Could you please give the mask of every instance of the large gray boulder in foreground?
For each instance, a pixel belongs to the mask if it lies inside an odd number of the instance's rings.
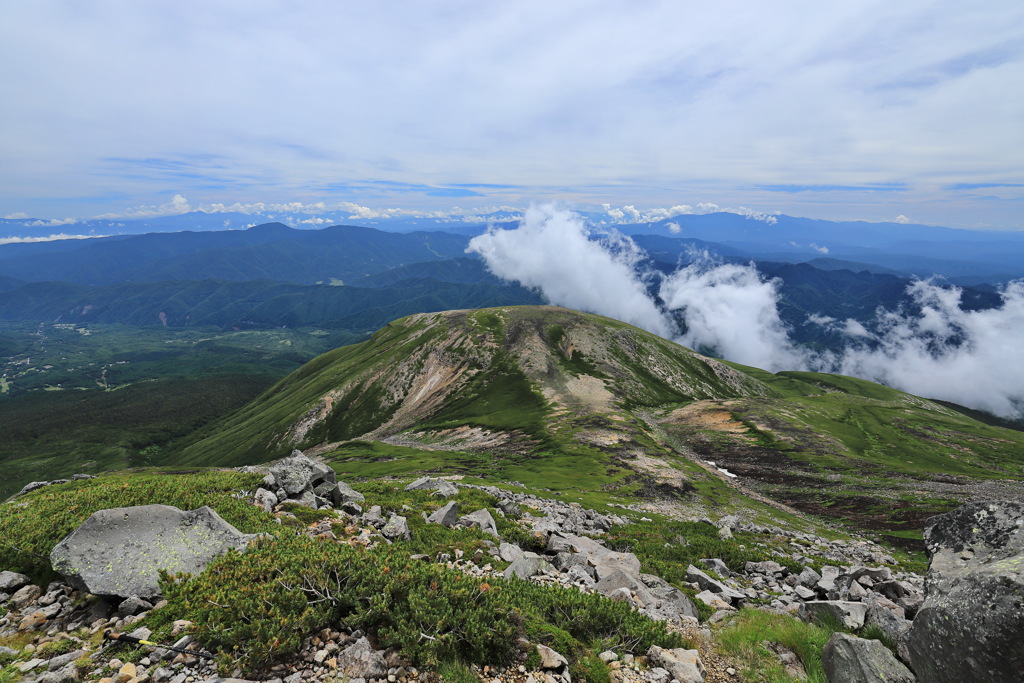
[[[980,681],[1021,681],[1024,668],[1024,504],[1018,502],[974,502],[928,520],[925,529],[925,540],[931,559],[926,581],[925,600],[913,622],[908,643],[912,667],[919,680],[934,683]]]
[[[879,641],[859,638],[845,633],[835,632],[822,651],[822,665],[829,683],[913,683],[918,679]]]
[[[54,548],[50,557],[53,568],[67,578],[72,585],[96,595],[153,597],[159,594],[158,572],[162,569],[172,573],[199,573],[215,557],[232,548],[242,549],[255,536],[241,533],[207,506],[188,512],[164,504],[101,510],[95,513]]]

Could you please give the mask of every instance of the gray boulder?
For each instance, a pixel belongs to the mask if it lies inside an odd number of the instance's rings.
[[[362,637],[341,652],[337,658],[337,664],[339,673],[350,678],[383,678],[387,676],[388,668],[384,657],[372,648],[367,638]]]
[[[882,630],[896,645],[899,658],[905,662],[910,662],[907,642],[912,622],[906,619],[904,610],[896,604],[881,596],[871,594],[865,601],[867,608],[865,620],[865,626],[875,626]]]
[[[271,467],[270,472],[278,486],[286,491],[289,498],[296,496],[307,490],[312,490],[314,475],[314,463],[306,456],[299,451],[294,451],[292,455],[281,460]]]
[[[487,509],[481,509],[463,516],[458,519],[458,523],[467,527],[476,527],[487,533],[497,536],[499,535],[495,521]]]
[[[0,572],[0,591],[5,592],[12,592],[17,590],[31,582],[30,578],[26,575],[6,570]]]
[[[802,586],[809,589],[813,589],[822,579],[822,576],[812,568],[805,566],[798,576],[798,585]]]
[[[836,632],[832,636],[822,651],[822,664],[829,683],[914,683],[916,679],[909,669],[897,660],[889,650],[879,641],[863,639],[844,633]]]
[[[535,575],[549,571],[552,567],[547,561],[532,553],[514,559],[508,567],[503,571],[503,578],[508,579],[514,576],[521,578],[527,579]]]
[[[271,491],[264,488],[259,488],[254,495],[254,504],[268,512],[272,512],[278,501],[277,496]]]
[[[50,557],[53,567],[74,586],[96,595],[153,597],[159,594],[158,572],[162,569],[172,573],[184,572],[198,574],[214,558],[232,548],[242,549],[256,536],[241,533],[207,506],[187,512],[165,505],[142,506],[101,510],[95,513],[54,548]]]
[[[18,497],[25,494],[39,489],[50,485],[52,483],[48,481],[34,481],[25,485],[14,497]]]
[[[1024,668],[1024,612],[1021,605],[1024,588],[1024,502],[974,502],[929,520],[925,528],[925,540],[931,559],[926,581],[925,598],[913,622],[908,643],[912,667],[921,679],[933,683],[976,681],[1019,681]]]
[[[365,496],[361,493],[355,490],[349,485],[343,482],[336,482],[336,488],[337,494],[340,498],[342,505],[347,504],[361,504],[365,502]]]
[[[441,524],[446,527],[450,527],[457,523],[459,518],[458,513],[458,505],[457,501],[451,501],[434,512],[427,517],[427,522]]]
[[[432,490],[437,494],[446,497],[450,497],[458,495],[458,488],[448,480],[428,477],[423,477],[416,480],[405,487],[405,491],[422,490]]]
[[[841,624],[845,628],[856,630],[864,626],[867,609],[867,605],[861,602],[843,601],[808,601],[800,604],[799,617],[805,621],[823,623],[827,624],[831,621]]]
[[[681,648],[671,649],[664,649],[657,646],[651,646],[647,653],[648,662],[653,666],[665,669],[672,678],[682,683],[703,683],[706,673],[705,667],[697,650],[689,650]]]
[[[407,540],[411,540],[411,535],[406,518],[402,516],[392,514],[381,531],[382,536],[390,540],[394,540],[398,539]]]
[[[642,581],[635,575],[618,569],[601,577],[594,588],[597,593],[610,597],[619,589],[626,588],[639,602],[641,607],[648,607],[657,605],[657,600]]]

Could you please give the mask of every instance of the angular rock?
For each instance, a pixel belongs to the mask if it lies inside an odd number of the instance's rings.
[[[912,667],[920,679],[930,683],[1019,680],[1024,668],[1024,612],[1021,605],[1024,594],[1024,502],[973,502],[928,520],[924,534],[930,561],[923,604],[917,613],[910,631],[908,644]],[[935,657],[937,652],[948,656]]]
[[[313,488],[312,482],[314,477],[313,461],[299,451],[293,451],[292,455],[281,460],[273,465],[270,469],[270,473],[279,487],[285,490],[289,498],[295,497],[304,492]]]
[[[582,565],[572,565],[566,573],[569,579],[573,582],[589,587],[593,587],[596,583],[594,579],[585,569]]]
[[[645,585],[635,576],[617,569],[607,574],[596,583],[595,590],[598,594],[609,596],[615,591],[624,587],[634,594],[644,607],[656,604],[656,600]]]
[[[541,668],[547,670],[563,670],[568,667],[568,663],[564,656],[550,648],[542,644],[536,646],[540,661]]]
[[[788,573],[787,569],[779,563],[772,561],[764,561],[760,562],[746,562],[745,567],[747,574],[762,574],[770,576],[777,574],[783,574]]]
[[[825,623],[834,621],[852,630],[860,629],[864,624],[868,605],[860,602],[844,601],[809,601],[801,604],[799,614],[803,621]]]
[[[262,508],[268,512],[273,512],[274,507],[278,504],[278,498],[273,492],[264,488],[259,488],[254,495],[254,504]]]
[[[812,568],[805,566],[798,576],[798,584],[807,588],[813,589],[822,579],[822,576]]]
[[[116,611],[117,616],[121,617],[132,616],[153,609],[153,604],[136,596],[131,596],[121,602]]]
[[[817,583],[815,587],[821,592],[825,594],[833,593],[837,591],[836,580],[839,578],[841,571],[838,567],[826,565],[822,567],[821,578]]]
[[[815,599],[817,596],[816,592],[808,588],[803,585],[797,585],[795,588],[795,593],[801,600],[806,601]]]
[[[732,574],[728,567],[721,559],[715,558],[704,558],[699,561],[709,570],[723,578],[729,578]]]
[[[648,584],[648,590],[654,598],[654,603],[645,607],[643,611],[653,619],[660,621],[673,620],[680,620],[684,617],[698,619],[698,611],[687,595],[664,581],[664,585],[652,586]]]
[[[341,652],[337,658],[337,666],[340,673],[351,678],[382,678],[387,676],[388,668],[383,656],[372,648],[367,638],[362,637]]]
[[[833,634],[822,652],[822,664],[829,683],[915,683],[916,677],[879,641],[863,639],[844,633],[838,632]],[[953,653],[946,653],[947,656],[957,656]]]
[[[517,545],[506,542],[501,542],[498,551],[500,560],[511,562],[523,556],[524,551]]]
[[[337,482],[331,482],[325,481],[316,485],[313,489],[313,494],[325,504],[333,507],[337,507],[343,502]]]
[[[6,570],[0,572],[0,592],[13,592],[31,583],[30,578],[26,575]]]
[[[50,485],[50,481],[34,481],[25,485],[19,492],[15,497],[17,497]]]
[[[344,482],[336,482],[336,487],[337,493],[341,500],[341,504],[361,504],[365,502],[365,496],[351,487],[351,486]]]
[[[521,578],[527,579],[535,575],[543,573],[551,569],[551,565],[545,560],[535,555],[533,557],[525,556],[517,558],[504,570],[503,577],[508,579],[514,576]]]
[[[24,608],[29,604],[37,600],[43,593],[42,588],[33,584],[28,584],[19,589],[10,597],[9,602],[12,607],[19,610]]]
[[[458,488],[453,484],[447,480],[428,477],[423,477],[416,480],[405,487],[405,491],[422,490],[430,490],[434,491],[439,495],[450,497],[458,495]]]
[[[703,683],[706,674],[706,670],[697,650],[689,650],[681,648],[669,649],[664,649],[657,646],[651,646],[647,653],[648,662],[653,666],[665,669],[671,678],[683,683]]]
[[[475,527],[486,533],[498,536],[497,526],[493,518],[487,509],[481,509],[463,516],[458,519],[458,523],[467,527]]]
[[[318,509],[319,503],[315,494],[310,490],[306,490],[289,498],[289,501],[314,510]]]
[[[715,610],[735,611],[728,601],[723,599],[719,594],[705,590],[698,593],[695,598]]]
[[[184,572],[198,574],[215,557],[232,548],[243,549],[256,536],[241,533],[207,506],[187,512],[165,505],[142,506],[101,510],[95,513],[54,548],[50,558],[54,569],[63,575],[76,587],[96,595],[153,597],[159,594],[158,573],[162,569],[172,573]]]
[[[865,620],[865,626],[875,626],[884,632],[896,645],[899,658],[905,662],[910,661],[907,643],[912,622],[904,618],[904,610],[884,597],[872,594],[865,601],[867,608]]]
[[[405,540],[411,540],[411,533],[406,518],[402,516],[392,514],[380,533],[386,538],[390,540],[400,539]]]
[[[450,501],[444,506],[440,508],[428,516],[426,522],[441,524],[446,527],[450,527],[455,525],[459,519],[458,510],[458,501]]]

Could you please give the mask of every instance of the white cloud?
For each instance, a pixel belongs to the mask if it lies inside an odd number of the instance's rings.
[[[673,273],[661,284],[660,295],[669,309],[678,312],[684,320],[686,330],[676,341],[694,349],[707,349],[733,361],[773,371],[798,368],[805,364],[807,356],[790,341],[787,328],[779,316],[777,305],[779,297],[777,281],[765,281],[753,266],[716,263],[705,257]]]
[[[810,243],[810,247],[816,251],[822,254],[828,254],[830,249],[826,246],[820,246],[814,243]]]
[[[30,218],[28,214],[23,212],[16,212],[4,216],[5,219],[10,220],[18,220]]]
[[[491,272],[500,277],[540,291],[553,304],[610,316],[667,337],[672,334],[672,326],[647,293],[644,283],[634,271],[641,254],[632,241],[615,234],[606,235],[601,241],[594,240],[584,221],[574,214],[548,206],[531,206],[520,226],[513,230],[492,229],[470,241],[469,250],[482,256]]]
[[[666,226],[671,234],[679,234],[682,230],[681,226],[677,223],[673,222],[666,223]]]
[[[36,227],[58,227],[68,225],[72,225],[78,223],[78,219],[72,218],[66,218],[64,219],[36,220],[26,223],[25,226]]]
[[[901,214],[895,219],[895,222],[901,224],[905,224],[910,223],[910,219],[906,216]]]
[[[980,311],[963,310],[960,289],[929,282],[915,282],[907,289],[917,309],[879,312],[874,320],[864,322],[811,315],[807,321],[850,336],[851,344],[841,353],[815,354],[795,345],[780,315],[778,281],[766,281],[753,266],[712,262],[706,255],[662,280],[659,293],[666,310],[658,307],[645,285],[653,274],[636,273],[643,254],[630,239],[614,234],[597,240],[576,215],[547,206],[530,208],[522,225],[514,230],[493,230],[471,241],[469,249],[481,255],[495,275],[540,290],[551,303],[611,316],[694,348],[709,350],[728,359],[769,370],[810,369],[862,377],[926,397],[944,399],[1007,416],[1024,415],[1024,363],[1019,352],[1020,339],[1024,338],[1024,281],[1012,281],[1002,292],[1002,306]]]
[[[4,237],[0,237],[0,245],[7,244],[45,242],[52,241],[73,239],[77,240],[104,237],[104,235],[75,235],[62,233],[60,234],[52,234],[48,236],[40,236]]]
[[[140,206],[120,212],[102,214],[94,217],[100,219],[116,219],[125,218],[130,219],[151,218],[184,214],[194,210],[188,201],[181,193],[173,195],[170,201],[161,205]]]

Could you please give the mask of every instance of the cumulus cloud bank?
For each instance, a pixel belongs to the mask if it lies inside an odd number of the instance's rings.
[[[528,209],[520,226],[514,230],[492,229],[470,241],[468,250],[482,256],[493,273],[499,277],[539,290],[553,304],[606,315],[666,337],[672,337],[673,326],[649,295],[643,281],[636,271],[637,262],[643,256],[637,246],[628,238],[612,233],[595,240],[582,219],[571,212],[556,209],[551,206],[534,206]]]
[[[1020,341],[1024,336],[1024,280],[1010,282],[1002,291],[1002,306],[985,310],[970,311],[962,309],[960,288],[944,287],[930,281],[918,281],[908,286],[908,292],[921,310],[916,314],[900,311],[883,311],[878,314],[876,333],[866,333],[856,321],[846,321],[847,333],[871,341],[849,346],[833,363],[836,372],[870,379],[923,396],[944,399],[1004,416],[1020,416],[1024,411],[1024,367],[1020,354]]]
[[[753,266],[716,262],[705,255],[668,276],[642,271],[643,252],[631,240],[616,233],[596,234],[571,212],[544,206],[529,209],[521,226],[513,230],[494,230],[471,240],[469,250],[482,256],[493,274],[540,291],[550,303],[618,318],[695,349],[772,371],[804,369],[839,373],[877,381],[918,395],[949,400],[1004,416],[1024,415],[1024,362],[1019,361],[1019,340],[1024,337],[1024,281],[1011,282],[1002,292],[1002,306],[981,311],[965,311],[961,304],[961,290],[927,281],[914,282],[907,290],[916,306],[894,311],[879,310],[876,319],[864,322],[811,316],[807,321],[843,332],[850,342],[841,352],[815,354],[795,343],[779,313],[779,281],[765,280]]]

